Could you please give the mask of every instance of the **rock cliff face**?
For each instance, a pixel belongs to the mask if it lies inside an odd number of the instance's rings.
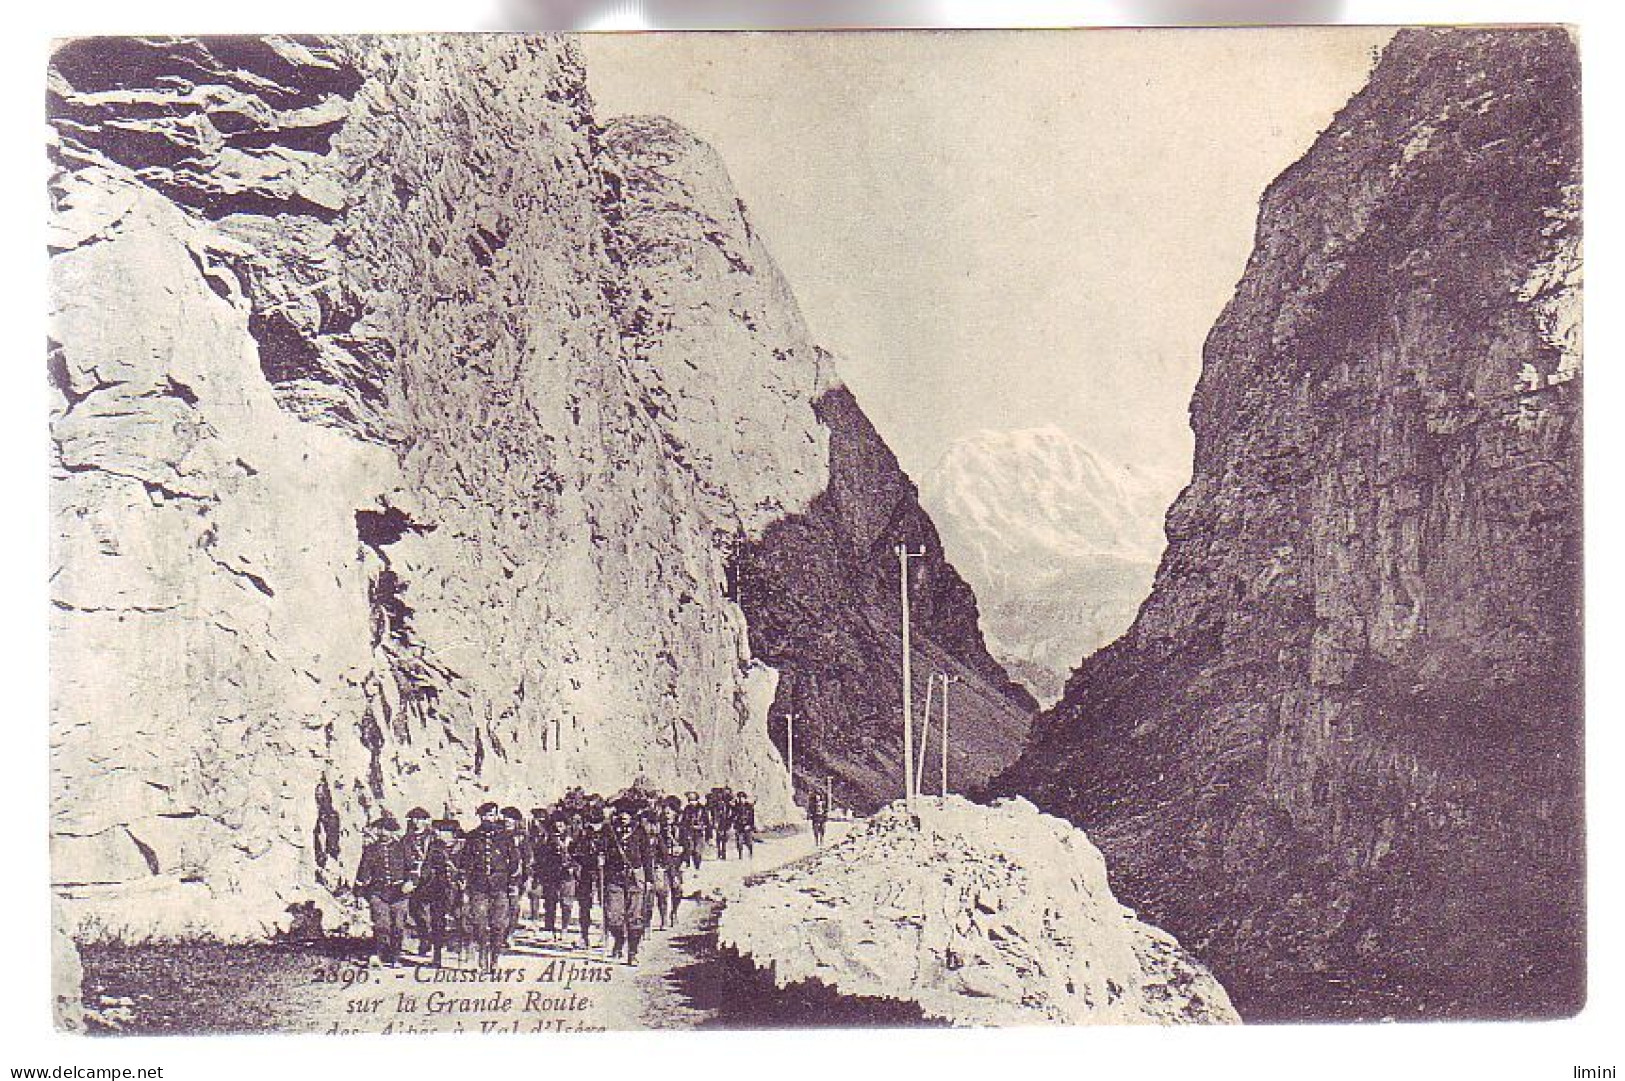
[[[528,806],[576,782],[610,791],[640,776],[679,789],[724,782],[753,790],[765,821],[792,813],[783,761],[766,734],[781,675],[753,644],[754,622],[807,600],[778,594],[741,607],[733,583],[737,553],[829,497],[836,440],[820,410],[837,386],[711,151],[663,121],[596,122],[575,50],[557,39],[425,36],[394,39],[86,39],[59,47],[49,69],[53,205],[53,874],[77,935],[260,937],[315,906],[339,918],[362,822],[382,806],[469,809],[486,795]],[[979,637],[944,637],[994,676]]]
[[[1120,895],[1210,963],[1248,1017],[1416,1015],[1543,1016],[1576,1011],[1583,998],[1578,71],[1574,45],[1561,30],[1402,31],[1385,51],[1367,86],[1263,198],[1255,250],[1234,298],[1209,337],[1191,415],[1197,443],[1194,481],[1167,516],[1168,546],[1151,595],[1130,632],[1080,668],[1019,765],[999,782],[1079,821],[1105,853]]]
[[[801,784],[819,786],[829,780],[837,802],[868,811],[902,794],[901,692],[901,623],[897,543],[924,555],[910,564],[914,707],[922,714],[933,674],[941,672],[958,679],[949,689],[951,788],[978,787],[1019,755],[1037,704],[986,652],[975,597],[945,555],[934,524],[919,504],[917,490],[845,387],[835,386],[813,403],[829,435],[829,483],[805,511],[787,516],[735,550],[730,574],[749,622],[751,651],[782,673],[773,710],[775,742],[784,747],[784,716],[794,713],[797,733],[796,772]],[[933,735],[925,745],[927,791],[937,791],[941,737]]]

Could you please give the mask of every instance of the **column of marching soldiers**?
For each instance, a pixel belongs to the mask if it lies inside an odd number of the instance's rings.
[[[373,964],[400,965],[407,932],[417,939],[418,953],[439,968],[448,953],[465,965],[472,950],[482,971],[491,971],[514,938],[526,900],[529,920],[554,946],[567,945],[573,933],[583,949],[593,949],[594,908],[599,912],[600,950],[607,942],[611,957],[633,963],[656,914],[661,930],[675,923],[686,869],[699,867],[707,849],[726,860],[730,840],[737,858],[753,855],[756,836],[755,808],[747,793],[714,787],[703,801],[696,791],[680,797],[634,787],[611,799],[574,787],[550,807],[532,808],[528,823],[520,809],[486,802],[477,809],[479,825],[467,831],[454,816],[434,820],[421,806],[408,811],[405,832],[387,810],[371,822],[355,880],[355,893],[367,901],[373,928]],[[808,806],[816,837],[821,844],[828,808],[820,794]]]

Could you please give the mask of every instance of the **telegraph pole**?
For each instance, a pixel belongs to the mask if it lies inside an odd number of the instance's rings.
[[[898,544],[895,549],[899,564],[901,610],[902,670],[902,710],[904,745],[904,778],[906,807],[912,812],[915,800],[911,666],[908,560],[924,556],[924,551],[910,552],[905,544]]]
[[[941,793],[944,798],[948,795],[948,767],[949,723],[948,690],[950,683],[959,682],[962,677],[939,672],[938,676],[942,687],[942,711],[940,731],[941,749]]]
[[[795,798],[794,747],[795,713],[791,711],[786,713],[787,735],[787,755],[793,802]]]
[[[921,734],[915,768],[915,792],[923,794],[923,778],[927,762],[929,738],[931,730],[931,715],[934,702],[935,689],[939,680],[944,678],[942,672],[933,672],[928,679],[927,695],[924,706]],[[939,732],[939,737],[945,739],[944,733]]]

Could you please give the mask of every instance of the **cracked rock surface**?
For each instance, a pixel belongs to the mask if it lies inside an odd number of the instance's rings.
[[[826,601],[788,592],[740,597],[738,561],[776,525],[813,510],[835,482],[840,443],[820,404],[841,393],[832,358],[815,347],[713,152],[664,120],[597,122],[576,50],[564,39],[428,35],[399,38],[82,39],[59,46],[48,72],[52,162],[52,658],[53,878],[75,937],[261,939],[315,914],[344,923],[362,824],[382,807],[470,813],[486,797],[529,808],[575,783],[611,792],[639,777],[678,791],[723,782],[753,792],[764,825],[793,814],[784,762],[769,735],[769,713],[808,651],[760,649],[755,624]],[[922,638],[999,685],[967,591],[916,623]],[[833,730],[801,732],[810,753],[866,720],[846,703],[892,675],[882,667],[830,692]],[[1012,760],[1027,719],[1018,696],[992,711],[998,764]],[[889,454],[873,467],[890,492],[909,489]]]
[[[780,987],[813,980],[847,995],[915,1002],[927,1016],[962,1025],[1192,1023],[1239,1022],[1223,986],[1170,935],[1141,921],[1113,898],[1101,854],[1081,831],[1017,798],[988,807],[951,797],[920,799],[913,817],[895,802],[830,846],[794,863],[752,877],[725,897],[717,940],[769,973]]]

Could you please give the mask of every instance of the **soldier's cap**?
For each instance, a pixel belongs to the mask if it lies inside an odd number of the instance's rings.
[[[540,807],[533,807],[530,811],[531,816],[539,818],[544,817],[548,814],[547,809]]]
[[[461,831],[460,823],[455,819],[451,818],[437,819],[433,823],[433,828],[437,830],[442,830]]]
[[[523,813],[516,807],[508,806],[503,808],[501,812],[503,817],[515,820],[523,820]]]
[[[427,820],[431,818],[430,813],[425,809],[421,807],[413,807],[407,814],[407,819],[418,819]]]
[[[400,829],[400,825],[397,819],[393,815],[388,812],[384,812],[370,824],[372,828],[394,831]]]
[[[498,804],[488,801],[480,805],[477,809],[477,815],[482,818],[490,814],[498,812]]]

